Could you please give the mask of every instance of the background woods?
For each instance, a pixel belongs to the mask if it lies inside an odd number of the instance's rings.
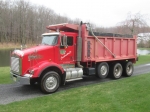
[[[0,1],[0,43],[4,43],[8,42],[24,44],[27,43],[35,43],[36,40],[40,37],[43,32],[46,32],[46,28],[44,28],[50,24],[62,23],[66,22],[73,23],[77,23],[78,21],[78,19],[74,20],[74,21],[69,19],[69,18],[61,16],[62,15],[57,14],[52,10],[43,6],[38,6],[31,4],[31,3],[24,0],[15,0],[9,1],[5,0],[7,1]]]
[[[28,1],[22,0],[1,0],[0,3],[0,42],[1,44],[6,43],[13,43],[18,44],[16,43],[22,44],[31,43],[29,44],[35,43],[40,38],[42,33],[47,32],[46,27],[47,26],[51,24],[67,23],[77,23],[77,25],[80,21],[80,19],[75,19],[73,20],[68,17],[57,14],[51,9],[43,6],[38,6],[33,4]],[[129,13],[126,20],[117,24],[116,26],[107,28],[97,26],[93,24],[91,25],[93,26],[95,31],[102,32],[125,34],[132,34],[145,33],[150,32],[150,29],[145,20],[143,16],[144,15],[138,14],[132,15]]]

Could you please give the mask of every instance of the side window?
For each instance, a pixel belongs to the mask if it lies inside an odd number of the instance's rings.
[[[68,46],[72,46],[73,44],[73,37],[69,36],[67,38],[67,44]]]

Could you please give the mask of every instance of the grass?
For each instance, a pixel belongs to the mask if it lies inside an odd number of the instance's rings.
[[[150,63],[150,55],[139,55],[138,58],[138,60],[135,65],[146,64],[146,63]]]
[[[10,82],[12,82],[10,76],[10,71],[9,67],[0,67],[0,84],[12,83]]]
[[[21,48],[21,44],[16,43],[18,44],[10,43],[4,43],[2,44],[1,42],[0,46],[0,50],[5,49],[10,49]],[[34,44],[32,45],[33,44],[28,44],[27,47],[29,47],[36,46]]]
[[[146,112],[150,111],[150,95],[150,91],[149,87],[150,83],[150,74],[143,74],[145,75],[141,75],[123,79],[119,80],[115,80],[113,81],[96,84],[85,86],[64,91],[49,95],[32,99],[27,100],[18,102],[16,102],[6,105],[0,105],[1,112],[10,112],[8,111],[15,112],[28,112],[26,111],[33,112],[84,112],[122,112],[120,111],[127,112]]]
[[[144,50],[150,50],[150,48],[139,48],[137,49]]]
[[[19,44],[9,43],[4,43],[2,44],[1,42],[0,47],[0,49],[11,49],[20,48],[20,45]]]

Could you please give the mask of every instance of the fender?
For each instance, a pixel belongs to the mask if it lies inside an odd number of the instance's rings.
[[[35,78],[40,77],[41,73],[46,69],[49,67],[55,67],[59,69],[62,73],[63,75],[64,73],[64,69],[58,64],[51,61],[52,62],[46,61],[44,61],[39,63],[34,67],[31,69],[34,70],[34,74],[33,74],[32,78]]]

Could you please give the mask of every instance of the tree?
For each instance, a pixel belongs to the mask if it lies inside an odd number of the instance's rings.
[[[140,33],[140,29],[147,27],[148,27],[146,20],[144,15],[142,15],[139,13],[137,13],[133,15],[130,13],[128,13],[127,19],[124,21],[120,23],[119,24],[118,28],[122,30],[122,31],[119,32],[126,33],[128,32],[133,35],[138,35],[136,34]]]
[[[28,1],[24,0],[0,0],[0,43],[6,43],[10,42],[24,44],[22,45],[29,43],[35,43],[36,40],[37,42],[37,38],[41,36],[41,34],[47,31],[46,26],[50,25],[51,24],[55,24],[64,23],[69,22],[67,23],[72,23],[76,22],[76,20],[72,20],[69,18],[68,17],[57,14],[52,10],[43,6],[37,6],[32,4]]]

